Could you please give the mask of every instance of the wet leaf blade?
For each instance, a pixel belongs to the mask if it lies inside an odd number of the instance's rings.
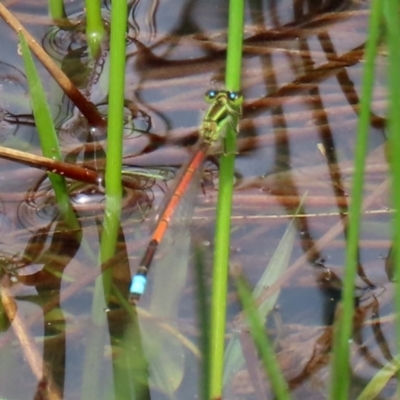
[[[287,229],[276,250],[254,290],[253,293],[254,298],[257,298],[265,288],[274,284],[285,272],[289,265],[290,257],[293,247],[296,232],[292,221]],[[228,382],[236,372],[243,368],[245,361],[242,352],[239,337],[239,333],[234,333],[227,347],[225,354],[224,385]],[[264,300],[259,306],[257,310],[260,320],[265,321],[269,313],[274,307],[280,291],[276,291],[276,293]]]
[[[31,102],[36,125],[40,141],[42,152],[44,156],[55,160],[62,161],[61,153],[56,132],[51,115],[45,92],[41,83],[40,77],[34,63],[30,50],[23,33],[19,32],[20,45],[22,54],[30,92],[31,96]],[[68,224],[72,227],[78,227],[79,225],[73,212],[69,202],[69,198],[65,180],[63,176],[49,173],[49,178],[55,191],[57,202],[65,217]]]
[[[265,372],[269,376],[274,395],[279,400],[288,400],[291,398],[288,386],[285,380],[274,353],[273,345],[266,334],[263,321],[260,317],[255,303],[251,293],[247,286],[247,284],[242,277],[238,277],[236,281],[239,297],[248,321],[250,333],[262,362]]]
[[[387,363],[380,371],[378,371],[375,375],[369,382],[356,400],[371,400],[376,399],[378,395],[384,388],[392,377],[398,372],[399,368],[399,357],[398,357]]]

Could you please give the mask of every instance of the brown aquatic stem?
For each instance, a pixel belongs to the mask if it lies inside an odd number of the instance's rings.
[[[0,157],[13,161],[25,164],[32,167],[59,174],[68,178],[84,182],[95,184],[101,183],[103,178],[97,171],[80,166],[58,161],[45,157],[21,151],[0,146]]]
[[[104,178],[103,173],[80,165],[77,165],[55,160],[45,157],[1,146],[0,147],[0,158],[4,158],[16,162],[22,163],[26,165],[52,173],[55,173],[63,176],[67,178],[91,184],[95,184],[104,186]],[[122,184],[123,186],[128,188],[137,189],[137,183],[129,179],[129,177],[123,177]]]
[[[9,278],[6,274],[1,281],[1,299],[7,317],[11,323],[12,328],[21,345],[25,357],[34,375],[40,383],[45,378],[47,385],[47,398],[50,400],[61,400],[61,396],[57,387],[40,354],[35,342],[26,325],[17,313],[17,305],[9,289],[10,283]]]

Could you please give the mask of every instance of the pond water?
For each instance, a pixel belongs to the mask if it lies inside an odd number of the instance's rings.
[[[2,311],[0,342],[0,399],[86,398],[107,399],[195,399],[200,397],[198,340],[200,333],[195,302],[195,248],[203,255],[206,285],[210,285],[218,177],[218,157],[210,156],[206,162],[202,188],[189,194],[196,202],[192,226],[183,230],[180,221],[171,230],[177,234],[161,248],[149,278],[150,288],[135,311],[126,302],[131,274],[136,271],[156,211],[171,184],[176,171],[187,159],[197,138],[197,128],[208,105],[202,100],[207,89],[223,87],[226,50],[227,0],[130,1],[127,40],[124,165],[141,175],[133,175],[131,188],[126,191],[116,256],[108,266],[113,276],[112,300],[107,309],[92,307],[99,269],[97,260],[104,199],[101,187],[70,183],[72,202],[80,222],[80,232],[69,230],[59,217],[50,185],[43,172],[1,158],[0,229],[0,260],[3,305],[13,298],[17,311],[11,323]],[[231,239],[231,266],[242,271],[252,286],[257,283],[301,203],[300,215],[295,218],[295,238],[288,248],[289,266],[281,281],[279,298],[266,324],[294,398],[322,399],[327,397],[332,320],[341,291],[345,242],[342,222],[348,206],[356,132],[369,3],[360,0],[280,1],[249,1],[246,5],[242,92],[245,99],[239,135]],[[352,399],[356,397],[379,369],[393,358],[392,284],[387,275],[391,213],[388,199],[385,142],[386,93],[385,88],[386,55],[383,49],[376,60],[377,72],[371,120],[365,193],[366,207],[360,239],[357,314],[352,351]],[[108,49],[106,45],[96,64],[89,59],[82,29],[63,30],[56,27],[48,16],[47,1],[27,2],[3,1],[102,114],[107,115]],[[30,106],[26,80],[14,32],[1,20],[2,50],[0,57],[0,145],[40,154],[39,143]],[[105,136],[87,123],[38,62],[66,162],[87,162],[101,170],[104,166]],[[239,305],[232,285],[229,296],[227,335],[240,331],[246,358],[228,370],[225,399],[265,399],[273,396],[252,352],[249,336],[238,321]],[[83,20],[83,1],[65,1],[67,15],[72,22]],[[187,271],[180,275],[158,272],[165,263]],[[390,382],[378,398],[387,399],[394,397],[395,384]],[[109,21],[111,4],[104,2],[103,17]]]

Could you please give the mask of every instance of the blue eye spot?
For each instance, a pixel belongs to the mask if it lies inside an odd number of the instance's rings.
[[[230,101],[234,101],[236,100],[240,97],[239,93],[235,92],[229,92],[228,97]]]
[[[217,95],[217,91],[215,90],[210,90],[206,93],[206,97],[210,99],[214,99]]]

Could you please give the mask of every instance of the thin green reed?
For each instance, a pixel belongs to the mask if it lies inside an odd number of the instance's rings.
[[[125,0],[113,0],[111,24],[110,59],[109,88],[109,105],[105,181],[106,196],[104,217],[100,251],[100,261],[102,265],[113,256],[115,251],[120,223],[122,192],[121,176],[122,166],[122,144],[123,138],[125,67],[125,40],[127,9]],[[94,307],[107,301],[110,291],[112,269],[107,269],[96,283],[96,290],[99,283],[99,291],[94,292],[100,296],[95,296]],[[101,320],[105,320],[104,308],[100,307]]]
[[[399,41],[400,35],[399,0],[383,0],[384,15],[386,26],[386,35],[388,51],[388,59],[389,63],[388,72],[389,112],[388,124],[389,130],[388,152],[392,175],[392,200],[394,208],[396,211],[393,218],[393,248],[394,276],[397,281],[397,287],[395,291],[396,326],[397,352],[399,355],[400,345],[400,245],[400,141],[400,79],[399,75],[400,67],[400,52]],[[398,374],[400,378],[400,369]]]
[[[99,0],[85,0],[86,14],[86,33],[87,41],[89,48],[91,56],[94,57],[98,56],[100,51],[100,46],[105,34],[105,30],[102,18],[101,12],[101,8],[102,2]]]
[[[208,329],[209,325],[209,320],[207,298],[207,289],[205,279],[206,273],[205,275],[204,255],[199,247],[195,247],[195,256],[194,254],[195,264],[196,292],[195,291],[196,299],[196,306],[199,329],[199,347],[202,355],[202,359],[199,383],[199,398],[203,400],[208,400],[210,391],[209,386],[210,379],[209,378],[209,364],[210,354],[209,333]]]
[[[100,248],[100,264],[102,265],[114,255],[117,241],[120,224],[122,193],[121,177],[122,163],[124,108],[125,62],[126,58],[125,39],[127,19],[127,5],[126,0],[114,0],[112,4],[111,21],[110,50],[109,95],[109,103],[105,182],[106,193],[105,210]],[[106,328],[106,311],[111,288],[112,269],[107,268],[96,281],[92,310],[92,334],[88,346],[85,358],[85,364],[82,393],[82,399],[90,400],[99,398],[100,378],[100,371],[102,355],[99,349],[104,347]]]
[[[361,224],[363,192],[363,185],[370,119],[370,105],[373,93],[374,71],[374,64],[380,33],[379,28],[382,14],[380,0],[372,0],[369,24],[369,33],[366,48],[365,62],[360,99],[360,111],[355,148],[355,167],[350,201],[346,253],[346,265],[343,285],[342,300],[337,309],[337,320],[335,324],[334,342],[330,396],[330,400],[347,399],[350,384],[349,343],[352,333],[355,294],[354,287],[358,261],[358,243]]]
[[[118,232],[121,211],[122,187],[123,130],[124,124],[124,108],[126,45],[125,39],[127,23],[127,5],[125,0],[113,0],[112,5],[110,48],[109,98],[106,162],[105,180],[106,194],[106,205],[101,242],[101,262],[104,263],[114,255]]]
[[[66,18],[66,14],[65,10],[64,1],[62,0],[49,0],[49,3],[48,1],[50,15],[53,20],[53,21],[57,21],[62,20]]]
[[[232,203],[234,168],[236,148],[236,131],[229,126],[224,143],[225,154],[221,156],[220,167],[217,212],[213,279],[210,342],[210,398],[221,398],[224,360],[227,290],[227,284],[229,260],[229,248],[230,222]],[[229,6],[229,18],[227,60],[225,84],[228,91],[240,91],[241,85],[241,73],[244,9],[244,0],[231,0]]]

